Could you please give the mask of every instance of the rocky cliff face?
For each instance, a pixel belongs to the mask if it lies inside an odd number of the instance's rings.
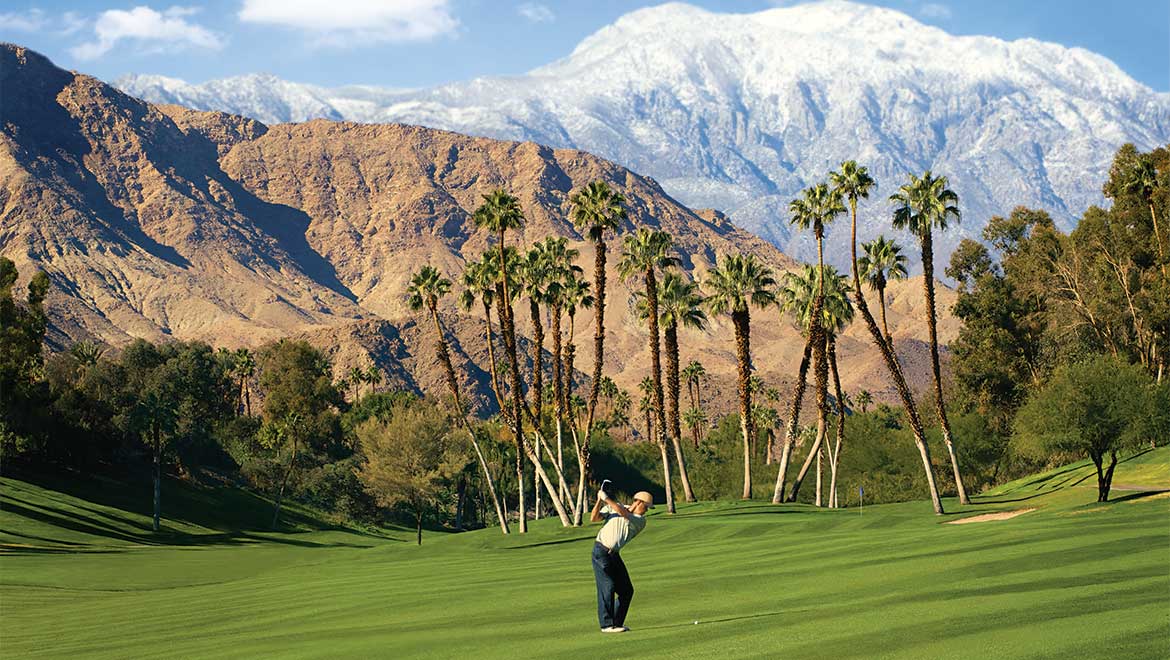
[[[644,225],[671,232],[687,276],[700,279],[722,254],[751,251],[780,271],[796,265],[773,246],[712,212],[695,213],[665,194],[657,182],[585,152],[480,138],[413,126],[318,121],[270,126],[237,116],[143,103],[87,76],[63,71],[27,48],[0,46],[0,92],[4,99],[0,146],[0,253],[16,261],[23,273],[44,269],[55,284],[50,306],[59,343],[89,335],[117,345],[132,337],[194,339],[227,346],[254,345],[288,335],[306,336],[332,353],[338,372],[374,359],[396,385],[437,392],[442,384],[429,329],[407,309],[405,290],[411,273],[429,262],[455,280],[467,260],[478,258],[488,246],[487,234],[476,230],[470,216],[486,193],[501,186],[519,197],[527,219],[524,229],[509,236],[509,242],[522,247],[548,236],[566,236],[581,253],[579,264],[591,273],[593,250],[568,220],[570,191],[601,178],[627,196],[629,217],[622,234]],[[621,386],[633,389],[647,365],[646,334],[630,313],[631,287],[609,271],[607,369]],[[794,371],[802,348],[798,334],[775,310],[755,312],[753,343],[759,373],[778,386]],[[454,352],[465,382],[482,408],[489,408],[482,321],[447,300],[441,312],[454,335]],[[729,390],[735,363],[729,321],[717,318],[709,332],[682,331],[683,360],[700,359],[715,377],[715,389]],[[859,326],[840,340],[844,387],[885,391],[883,367]],[[918,286],[909,283],[892,291],[891,324],[910,350],[926,332]],[[589,366],[591,311],[578,316],[578,366]],[[956,332],[945,291],[940,300],[944,341]],[[525,305],[517,310],[518,329],[527,334],[530,323]],[[609,243],[619,253],[620,236]]]

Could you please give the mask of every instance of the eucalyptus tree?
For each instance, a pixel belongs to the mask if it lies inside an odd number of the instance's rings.
[[[887,343],[893,348],[893,342],[887,322],[885,290],[889,281],[904,280],[907,276],[907,258],[902,252],[902,248],[894,241],[881,234],[877,239],[863,244],[864,255],[858,261],[860,276],[879,297],[883,333]]]
[[[594,287],[593,302],[596,307],[594,341],[594,361],[586,424],[581,442],[581,471],[578,484],[577,510],[584,508],[585,487],[590,465],[589,444],[596,408],[604,360],[604,321],[606,278],[605,268],[607,247],[605,239],[607,232],[616,232],[627,215],[624,196],[611,189],[605,181],[598,180],[590,183],[570,197],[572,207],[571,216],[576,227],[585,231],[595,248]]]
[[[485,256],[482,260],[467,263],[461,277],[463,288],[458,301],[465,310],[470,311],[478,301],[482,307],[486,330],[486,339],[489,363],[489,371],[491,386],[499,410],[503,413],[506,409],[499,381],[499,370],[495,354],[495,340],[491,317],[492,306],[495,302],[496,283],[499,279],[494,269],[495,262]]]
[[[740,421],[744,452],[744,478],[743,499],[751,499],[751,463],[750,442],[753,430],[749,383],[751,372],[750,333],[750,310],[752,306],[763,308],[775,303],[774,287],[776,283],[771,270],[752,254],[727,255],[704,283],[707,294],[707,307],[712,314],[727,314],[731,316],[735,338],[738,374],[737,381]]]
[[[961,217],[956,193],[947,187],[948,183],[946,176],[935,177],[928,171],[920,178],[911,173],[909,182],[901,187],[889,200],[895,204],[893,223],[896,228],[908,230],[919,238],[922,251],[923,279],[931,354],[931,362],[937,411],[942,429],[944,442],[947,448],[958,493],[961,504],[970,504],[959,468],[955,444],[947,414],[942,386],[938,346],[933,269],[933,241],[932,236],[934,229],[945,231],[951,218],[957,223]]]
[[[812,354],[816,388],[815,392],[817,409],[817,439],[814,446],[818,452],[823,443],[827,422],[827,393],[828,367],[825,346],[825,330],[821,322],[825,298],[825,273],[823,257],[823,248],[825,227],[844,211],[840,193],[824,183],[819,183],[804,190],[801,197],[795,199],[789,204],[790,222],[800,230],[812,230],[818,246],[817,290],[810,316],[809,336],[812,344]],[[793,502],[810,459],[816,451],[812,451],[793,487],[789,500]]]
[[[467,418],[467,414],[463,407],[458,381],[450,356],[450,352],[438,311],[439,300],[451,292],[452,282],[441,274],[436,268],[427,265],[412,276],[407,290],[409,307],[414,311],[426,310],[429,314],[436,334],[435,345],[436,356],[444,368],[446,384],[455,406],[457,418],[467,431],[483,472],[485,480],[502,532],[507,535],[510,531],[499,498],[496,493],[494,482],[474,429]]]
[[[919,413],[891,343],[886,340],[868,308],[861,286],[861,280],[858,260],[856,256],[856,240],[851,245],[851,267],[853,278],[853,292],[856,311],[860,312],[872,339],[880,352],[901,399],[922,461],[934,511],[940,515],[944,512],[935,481],[929,451]],[[872,179],[866,181],[858,178],[854,182],[835,186],[837,192],[849,201],[853,225],[856,226],[856,210],[858,201],[867,197],[873,185]],[[865,171],[861,166],[849,166],[852,170]]]
[[[685,501],[692,502],[696,500],[689,480],[684,453],[681,446],[680,409],[680,351],[678,332],[680,326],[700,330],[706,329],[707,318],[703,308],[705,304],[697,283],[685,281],[678,273],[668,272],[659,283],[659,302],[660,322],[664,329],[663,336],[666,355],[666,376],[667,392],[666,411],[670,434],[674,446],[676,462],[684,492]]]
[[[672,238],[667,232],[642,227],[636,233],[625,236],[623,253],[618,265],[619,274],[627,280],[640,280],[645,288],[639,293],[644,304],[644,314],[639,315],[646,321],[649,332],[649,345],[651,361],[652,394],[657,425],[655,440],[659,447],[662,460],[666,500],[666,508],[669,513],[675,512],[669,455],[667,448],[667,427],[662,372],[658,275],[679,264],[678,258],[672,255]]]

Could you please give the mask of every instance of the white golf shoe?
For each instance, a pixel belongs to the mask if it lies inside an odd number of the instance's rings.
[[[600,632],[607,633],[622,633],[627,631],[628,629],[623,626],[610,626],[612,627],[602,628]]]

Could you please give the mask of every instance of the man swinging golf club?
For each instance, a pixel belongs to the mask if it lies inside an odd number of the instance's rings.
[[[598,498],[591,512],[591,522],[606,522],[597,536],[592,552],[592,561],[597,587],[599,624],[603,633],[619,633],[629,631],[624,625],[634,590],[628,572],[618,552],[646,527],[644,515],[647,509],[653,508],[653,499],[649,492],[641,491],[634,495],[634,500],[628,507],[611,499],[607,489],[612,488],[611,482],[606,479],[598,493]]]

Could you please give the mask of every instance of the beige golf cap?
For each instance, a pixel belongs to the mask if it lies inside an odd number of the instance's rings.
[[[647,508],[651,509],[655,508],[653,503],[653,499],[652,495],[648,492],[644,491],[639,491],[634,495],[633,499],[640,501],[646,504]]]

